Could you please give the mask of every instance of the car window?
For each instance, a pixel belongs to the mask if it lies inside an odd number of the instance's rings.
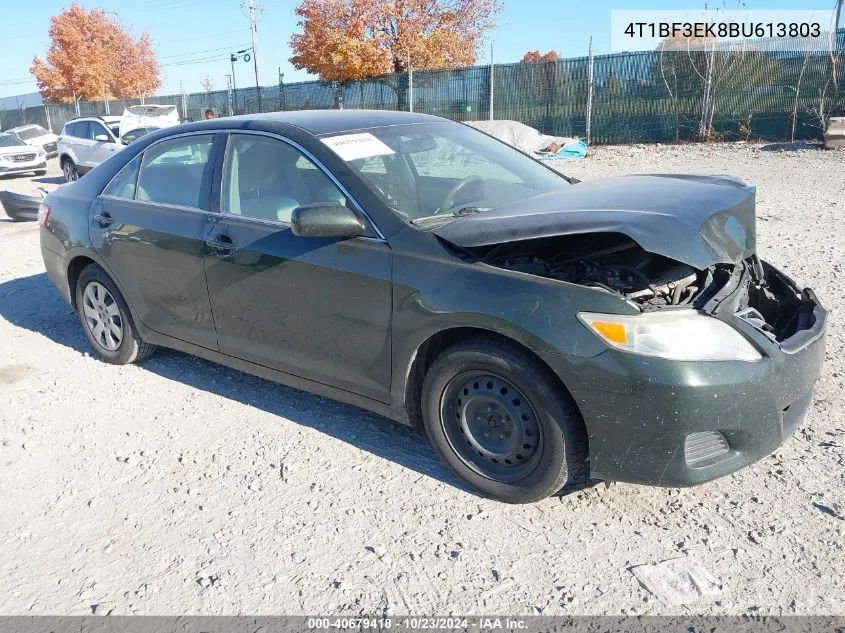
[[[76,124],[74,136],[78,138],[85,139],[91,138],[90,133],[90,123],[87,121],[81,121]]]
[[[177,138],[153,145],[144,153],[136,193],[136,199],[146,201],[199,208],[207,208],[203,185],[206,179],[206,171],[213,142],[213,136],[209,134]]]
[[[223,211],[234,214],[289,223],[292,211],[299,206],[319,202],[335,202],[346,205],[346,198],[329,177],[307,157],[293,147],[279,140],[255,135],[232,134],[229,139],[224,166],[223,183]]]
[[[129,199],[135,198],[138,175],[141,163],[142,156],[138,155],[131,161],[124,166],[110,182],[103,191],[102,195],[106,195],[120,198]]]
[[[481,212],[541,194],[571,186],[563,176],[503,143],[467,126],[447,121],[433,121],[411,125],[394,125],[370,128],[367,132],[354,135],[342,134],[320,138],[363,179],[362,180],[393,209],[406,218],[418,220],[452,221],[461,209],[472,208]],[[347,136],[357,136],[356,143],[350,146]]]
[[[104,135],[110,138],[106,129],[103,125],[97,122],[92,121],[88,122],[89,126],[88,137],[91,140],[95,140],[95,137],[99,135]]]
[[[26,144],[17,137],[10,134],[0,134],[0,147],[11,147],[26,146]]]
[[[524,181],[517,174],[487,157],[445,136],[433,137],[432,147],[426,151],[415,152],[408,155],[416,170],[419,175],[425,177],[455,179],[461,179],[483,174],[484,178],[493,178],[509,183],[520,184]]]

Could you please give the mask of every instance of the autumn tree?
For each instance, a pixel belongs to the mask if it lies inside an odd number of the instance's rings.
[[[296,67],[317,75],[324,81],[348,82],[395,73],[407,73],[409,61],[414,70],[457,68],[472,66],[476,60],[478,46],[484,33],[494,25],[494,18],[502,8],[499,0],[302,0],[294,12],[300,17],[301,32],[293,35],[290,44],[294,54],[289,61]],[[403,110],[406,100],[407,76],[398,85],[399,108]]]
[[[539,51],[530,51],[525,54],[521,60],[524,63],[530,63],[549,62],[558,61],[561,59],[558,53],[553,50],[541,55]]]
[[[131,98],[154,93],[160,85],[159,68],[149,35],[145,33],[137,40],[116,20],[110,18],[101,10],[87,10],[73,2],[70,7],[52,18],[49,33],[51,43],[44,61],[36,55],[30,69],[44,98],[53,102],[72,102],[76,100],[101,100],[115,98]]]

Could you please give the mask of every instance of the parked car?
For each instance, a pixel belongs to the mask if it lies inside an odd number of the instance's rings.
[[[19,139],[17,135],[3,132],[0,136],[0,175],[11,175],[29,173],[34,173],[39,176],[46,174],[46,153],[42,148],[32,146]]]
[[[347,110],[278,113],[204,121],[153,132],[130,145],[81,180],[50,193],[40,211],[42,253],[49,278],[78,315],[89,344],[106,363],[138,362],[160,346],[171,347],[292,386],[354,404],[426,430],[436,450],[458,478],[484,494],[508,502],[531,502],[587,477],[666,486],[693,485],[725,475],[768,455],[791,435],[809,407],[824,354],[826,312],[813,293],[755,255],[755,188],[723,176],[642,175],[578,183],[469,126],[421,114]]]
[[[58,154],[61,167],[66,181],[71,183],[124,147],[119,135],[120,116],[88,116],[71,120],[64,125],[58,141]]]
[[[57,146],[58,136],[39,125],[33,124],[16,127],[6,131],[13,134],[26,144],[43,149],[48,159],[57,156]]]
[[[149,133],[162,128],[156,127],[142,127],[129,130],[120,137],[121,142],[126,145]]]

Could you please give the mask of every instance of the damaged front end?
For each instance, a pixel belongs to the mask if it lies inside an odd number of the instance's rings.
[[[626,235],[609,233],[594,233],[527,240],[463,249],[464,255],[496,267],[584,286],[612,293],[648,312],[678,308],[691,308],[709,315],[736,315],[776,343],[781,343],[803,330],[809,330],[815,322],[814,309],[818,304],[811,290],[801,290],[781,272],[753,255],[736,263],[717,263],[702,269],[647,251]]]

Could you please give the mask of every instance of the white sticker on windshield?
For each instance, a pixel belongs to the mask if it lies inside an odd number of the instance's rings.
[[[359,159],[391,154],[395,153],[392,149],[370,133],[359,133],[330,137],[321,139],[323,143],[333,150],[337,155],[345,161],[351,161]]]

